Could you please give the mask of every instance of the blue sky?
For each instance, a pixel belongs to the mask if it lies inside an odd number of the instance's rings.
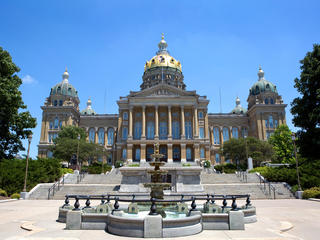
[[[0,28],[0,46],[9,51],[14,61],[21,69],[19,76],[25,80],[20,89],[23,94],[23,100],[38,123],[34,133],[31,149],[31,156],[36,157],[40,134],[42,113],[40,107],[49,95],[51,87],[61,81],[61,75],[67,65],[70,76],[69,80],[78,91],[81,103],[80,108],[85,108],[87,99],[91,96],[93,107],[97,113],[118,113],[116,101],[119,97],[127,95],[130,90],[138,90],[141,83],[145,61],[154,56],[163,32],[171,55],[181,61],[187,90],[196,90],[201,95],[205,95],[210,99],[209,113],[220,112],[219,91],[221,88],[222,112],[230,112],[235,105],[236,96],[240,97],[242,106],[246,107],[249,89],[257,79],[258,67],[260,63],[265,72],[265,78],[274,83],[287,105],[287,121],[290,128],[294,130],[290,108],[290,103],[298,94],[294,87],[294,78],[300,75],[299,62],[320,38],[319,23],[319,1],[268,0],[262,1],[199,1],[92,1],[58,1],[12,1],[1,1]]]

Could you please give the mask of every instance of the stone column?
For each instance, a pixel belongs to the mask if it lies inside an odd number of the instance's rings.
[[[146,161],[146,144],[140,144],[140,161],[141,163],[145,163]]]
[[[210,162],[210,146],[208,145],[209,146],[205,146],[205,154],[206,160],[209,160]]]
[[[205,116],[205,137],[206,139],[210,139],[209,132],[208,118],[208,114],[206,111]]]
[[[107,129],[108,131],[108,127],[104,127],[104,146],[108,145],[108,134]]]
[[[229,127],[229,141],[232,137],[233,138],[232,128],[234,127]]]
[[[133,108],[134,107],[130,106],[129,111],[129,129],[128,140],[132,140],[133,132],[133,115],[132,117]]]
[[[168,140],[171,140],[172,138],[172,118],[171,111],[171,107],[169,104],[168,109]],[[171,159],[172,161],[172,158]]]
[[[198,116],[197,107],[195,107],[194,110],[194,114],[195,128],[195,138],[199,138],[199,134],[198,130],[199,132],[198,121]]]
[[[220,134],[220,145],[223,145],[224,140],[223,137],[223,127],[220,127],[219,136]]]
[[[214,138],[213,131],[213,127],[208,128],[210,129],[211,143],[212,146],[214,143]]]
[[[158,111],[158,107],[156,104],[155,109],[155,139],[159,139],[159,116]]]
[[[184,107],[182,104],[181,109],[181,139],[185,139],[185,122],[184,111]]]
[[[180,148],[181,146],[181,163],[185,163],[186,161],[186,144],[185,143],[181,143]]]
[[[200,155],[199,144],[194,144],[194,154],[195,162],[200,162]]]
[[[121,158],[121,145],[117,145],[116,154],[116,159],[115,159],[113,159],[114,164],[115,164],[117,158],[118,159],[120,160]]]
[[[142,109],[142,131],[141,140],[145,140],[146,138],[145,131],[146,127],[146,123],[145,125],[146,122],[145,119],[146,121],[145,114],[145,108],[146,108],[143,104]]]
[[[172,163],[173,162],[172,153],[172,144],[167,144],[167,148],[168,160],[167,158],[168,163]]]
[[[132,152],[133,144],[127,144],[127,163],[132,163]]]
[[[98,144],[98,127],[95,127],[95,143]]]
[[[117,133],[117,142],[121,142],[122,136],[121,130],[122,124],[122,111],[119,110],[118,126]],[[116,157],[120,157],[119,155]]]

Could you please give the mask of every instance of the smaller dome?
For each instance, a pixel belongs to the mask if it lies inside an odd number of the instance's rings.
[[[62,82],[59,83],[54,86],[51,90],[50,95],[63,95],[75,97],[78,97],[78,93],[74,87],[70,84],[68,80],[69,76],[69,74],[66,67],[66,69],[62,76],[63,79]]]
[[[267,81],[264,77],[264,72],[261,67],[260,65],[259,68],[258,75],[259,79],[250,89],[250,95],[257,95],[263,92],[272,92],[277,93],[277,90],[275,85],[269,81]]]
[[[81,113],[83,115],[94,115],[96,114],[94,110],[92,108],[92,103],[90,97],[87,102],[87,106],[86,109],[82,110]]]
[[[236,107],[230,112],[233,114],[244,114],[248,111],[240,105],[240,100],[237,96],[236,101]]]

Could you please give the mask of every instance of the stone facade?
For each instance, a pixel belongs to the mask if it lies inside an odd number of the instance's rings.
[[[274,84],[264,79],[264,71],[260,68],[258,74],[259,80],[251,87],[248,99],[248,110],[241,107],[240,100],[236,98],[236,107],[229,113],[208,113],[208,107],[209,101],[206,96],[200,96],[194,91],[186,90],[180,62],[173,58],[167,50],[167,44],[162,36],[159,46],[159,50],[151,60],[146,62],[140,91],[131,91],[127,96],[121,97],[117,102],[119,109],[118,114],[96,114],[92,108],[90,98],[86,109],[79,111],[79,99],[75,90],[68,82],[69,75],[67,69],[63,75],[63,81],[53,88],[42,109],[43,110],[41,136],[39,146],[39,157],[51,156],[49,147],[62,126],[75,125],[85,129],[88,141],[90,141],[104,145],[110,156],[107,162],[112,163],[118,160],[122,160],[128,163],[133,162],[146,162],[150,160],[150,156],[153,152],[153,144],[160,143],[160,153],[165,155],[163,160],[169,163],[198,163],[204,160],[209,160],[214,164],[229,161],[220,157],[219,152],[220,146],[229,139],[250,136],[265,140],[270,136],[278,125],[286,123],[285,116],[285,105]]]

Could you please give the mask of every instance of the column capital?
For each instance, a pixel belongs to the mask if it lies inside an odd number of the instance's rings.
[[[144,110],[145,112],[146,107],[147,106],[143,104],[142,106],[141,104],[142,110]]]
[[[134,106],[130,105],[129,107],[129,111],[133,111]]]
[[[157,103],[155,106],[154,104],[154,106],[157,111],[159,107]]]
[[[171,111],[172,106],[173,105],[169,105],[167,106],[169,111],[170,109]]]
[[[146,144],[140,144],[141,147],[146,147]]]
[[[180,146],[182,147],[186,147],[186,143],[181,143]]]
[[[180,107],[183,111],[185,106],[184,105],[180,105]]]
[[[167,146],[168,147],[172,147],[174,145],[172,143],[168,143]]]

